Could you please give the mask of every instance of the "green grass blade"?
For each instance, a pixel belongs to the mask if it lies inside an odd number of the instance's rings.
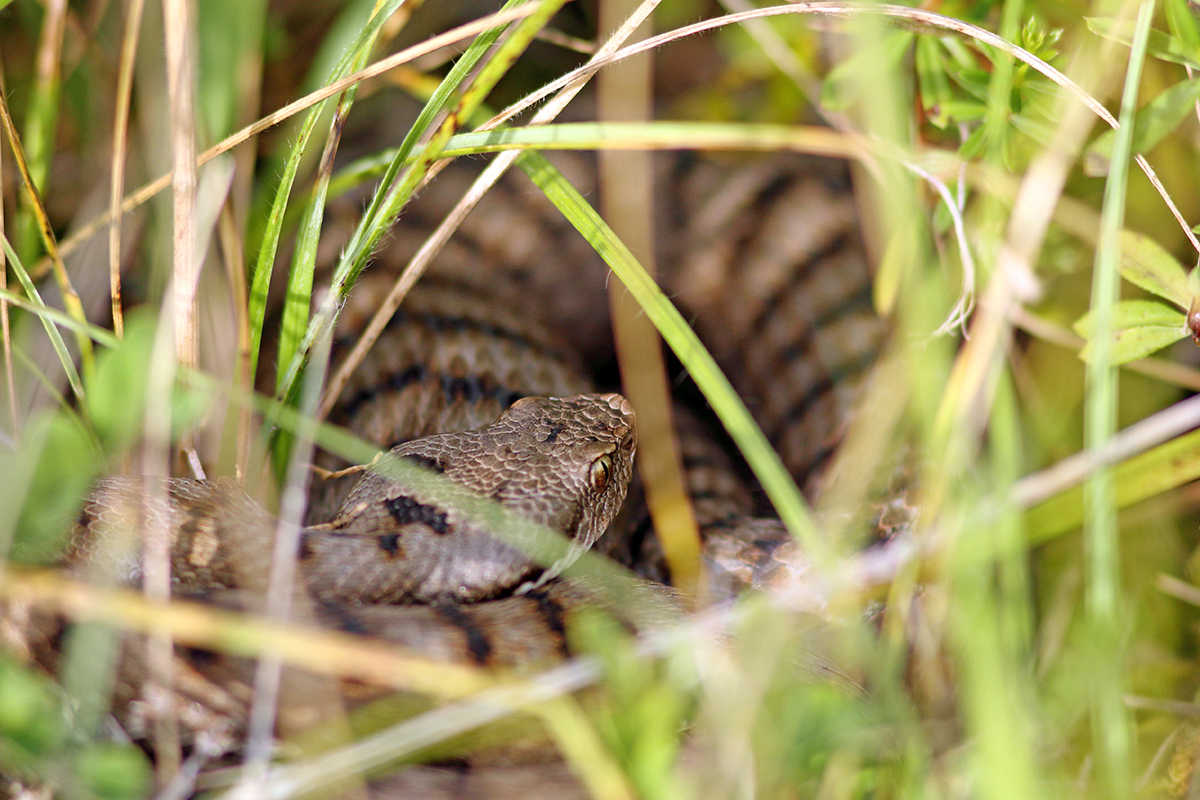
[[[47,4],[39,47],[50,52],[39,52],[38,64],[48,63],[49,71],[38,70],[38,79],[29,97],[22,140],[32,186],[44,195],[50,162],[55,150],[54,146],[59,112],[61,89],[60,65],[66,9],[56,4]],[[41,237],[38,213],[32,202],[22,202],[15,221],[15,247],[25,260],[31,262],[38,254]],[[42,55],[50,55],[50,61],[43,62]]]
[[[313,107],[305,118],[287,159],[280,182],[271,206],[253,274],[249,302],[251,353],[250,374],[254,373],[261,345],[262,328],[265,317],[268,291],[275,258],[291,191],[303,155],[317,122],[329,101],[325,100]],[[382,24],[397,10],[404,0],[389,0],[370,21],[361,33],[354,47],[350,48],[334,70],[331,81],[350,73],[351,66],[360,53],[368,53]]]
[[[0,289],[0,299],[13,305],[39,315],[58,326],[77,334],[81,333],[87,336],[100,345],[111,348],[117,346],[119,340],[112,332],[107,329],[88,323],[82,323],[74,317],[67,313],[40,303],[40,297],[37,303],[5,289]]]
[[[281,330],[279,365],[276,382],[278,396],[288,397],[290,383],[307,362],[305,335],[308,331],[312,276],[322,217],[330,181],[327,174],[322,174],[305,213],[291,275]],[[379,187],[346,249],[348,253],[369,254],[390,225],[380,214],[388,189],[411,156],[412,150],[467,77],[494,45],[504,28],[498,27],[479,35],[458,60],[422,110],[400,146],[393,153],[389,162],[383,167]],[[335,271],[332,290],[335,294],[348,292],[361,268],[357,271]],[[348,112],[348,104],[342,103],[337,112],[340,119]],[[526,0],[510,0],[505,9],[518,5]],[[365,266],[365,254],[361,261]]]
[[[860,137],[819,127],[786,125],[692,122],[639,122],[635,123],[566,123],[541,125],[534,127],[502,128],[456,134],[449,139],[439,157],[446,158],[522,149],[559,150],[634,149],[657,150],[735,150],[776,152],[783,150],[850,158],[859,158],[873,151],[870,142]],[[331,181],[330,193],[335,196],[381,176],[398,157],[400,150],[392,149],[359,159],[341,170]],[[404,163],[411,163],[411,154]]]
[[[1136,456],[1113,468],[1112,477],[1112,502],[1117,509],[1123,509],[1200,478],[1200,431],[1193,431]],[[1036,545],[1073,530],[1082,524],[1084,516],[1084,492],[1082,487],[1076,487],[1039,503],[1027,512],[1025,523],[1030,544]]]
[[[63,368],[65,374],[82,408],[86,408],[84,387],[71,355],[60,333],[54,324],[50,314],[53,310],[46,306],[29,275],[7,237],[0,236],[0,241],[10,265],[22,286],[31,305],[35,307],[33,311],[40,319]]]
[[[463,93],[458,103],[418,155],[412,165],[385,194],[375,215],[365,217],[359,228],[364,232],[355,236],[354,245],[346,250],[336,269],[327,302],[311,321],[295,357],[290,361],[278,395],[290,401],[297,390],[307,352],[321,332],[334,324],[337,310],[366,264],[368,257],[406,204],[457,127],[469,119],[504,74],[566,0],[543,0],[537,11],[517,23],[503,43],[494,52],[492,59],[479,72],[475,80]]]
[[[299,230],[288,281],[281,321],[278,365],[290,364],[295,357],[308,324],[318,247],[331,174],[332,162],[346,117],[353,105],[356,87],[352,87],[344,93],[336,108],[315,184],[306,207]],[[276,375],[276,391],[280,390],[284,373],[281,368]],[[361,61],[356,61],[352,68],[356,70],[361,68]]]
[[[1123,703],[1124,681],[1121,658],[1120,559],[1118,550],[1116,510],[1111,469],[1102,466],[1091,477],[1085,487],[1084,533],[1088,551],[1086,605],[1098,666],[1092,677],[1091,716],[1101,780],[1110,797],[1128,796],[1132,746],[1130,721]],[[1093,332],[1091,357],[1087,363],[1084,414],[1084,446],[1098,449],[1116,433],[1117,425],[1118,373],[1113,363],[1112,310],[1119,297],[1120,236],[1124,218],[1127,176],[1131,156],[1138,88],[1154,9],[1154,0],[1140,4],[1121,103],[1120,124],[1113,146],[1110,176],[1105,186],[1099,245],[1097,249],[1092,282],[1091,319]]]
[[[387,195],[387,189],[391,187],[400,171],[410,160],[412,152],[419,140],[425,135],[438,113],[447,107],[464,80],[473,72],[484,57],[492,48],[505,28],[498,26],[478,36],[457,60],[446,76],[438,85],[428,100],[399,147],[394,152],[382,175],[380,190],[376,192],[363,219],[374,221],[379,215]],[[360,236],[373,229],[371,224],[359,226],[347,250],[358,251],[362,249]],[[510,0],[502,7],[502,11],[524,4],[528,0]]]

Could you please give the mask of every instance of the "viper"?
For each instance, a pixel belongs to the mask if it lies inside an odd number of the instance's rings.
[[[598,376],[587,364],[603,363],[603,315],[576,326],[569,319],[582,308],[600,309],[605,273],[588,249],[560,243],[574,234],[544,206],[499,196],[467,221],[458,250],[451,248],[433,274],[415,287],[341,395],[332,420],[388,450],[379,464],[315,484],[297,554],[301,584],[323,624],[412,646],[429,657],[511,668],[561,657],[570,651],[564,633],[571,610],[588,602],[587,593],[554,578],[579,552],[596,542],[649,578],[670,579],[653,536],[638,508],[617,516],[631,479],[636,439],[635,411],[621,395],[595,393]],[[674,189],[664,201],[663,283],[690,315],[801,485],[814,495],[846,425],[847,413],[887,331],[870,306],[870,275],[846,178],[838,167],[810,159],[776,159],[733,171],[706,162],[674,161],[666,184]],[[265,587],[275,519],[234,482],[177,479],[167,482],[160,522],[171,534],[171,564],[177,593],[219,604]],[[730,590],[769,585],[798,560],[792,538],[763,510],[750,483],[709,425],[692,420],[681,443],[711,575]],[[140,550],[120,537],[143,526],[140,482],[110,477],[88,496],[65,558],[80,573],[102,563],[127,584],[140,580]],[[565,535],[568,544],[547,566],[470,509],[482,501]],[[406,257],[403,234],[343,313],[335,351],[345,352],[365,317],[388,260]],[[224,714],[234,743],[241,725],[237,708]],[[127,678],[117,702],[133,702],[139,688]],[[478,266],[484,256],[492,267],[482,280]],[[436,215],[437,195],[426,203]],[[619,528],[600,538],[616,519]]]

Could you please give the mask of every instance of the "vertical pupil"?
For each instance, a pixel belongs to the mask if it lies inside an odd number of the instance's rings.
[[[592,480],[593,488],[597,491],[602,491],[606,487],[608,480],[608,463],[607,458],[603,458],[594,462],[592,469]]]

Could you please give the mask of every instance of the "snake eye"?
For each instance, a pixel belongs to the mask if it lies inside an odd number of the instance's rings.
[[[606,454],[595,460],[590,467],[589,480],[592,488],[595,492],[600,493],[606,489],[609,483],[612,464],[612,460],[611,456]]]

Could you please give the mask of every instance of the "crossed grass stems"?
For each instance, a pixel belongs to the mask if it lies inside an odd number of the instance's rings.
[[[947,202],[955,230],[961,266],[967,276],[972,275],[972,256],[966,240],[962,195],[953,191],[942,176],[950,175],[979,183],[1002,180],[990,170],[969,164],[933,160],[904,150],[881,135],[867,136],[810,129],[728,125],[606,124],[518,128],[487,133],[457,134],[457,126],[476,116],[489,89],[554,12],[554,3],[509,7],[497,16],[515,25],[489,61],[486,57],[500,39],[498,30],[476,39],[432,97],[404,143],[383,171],[380,189],[337,267],[328,299],[309,320],[316,245],[326,193],[334,181],[331,155],[336,146],[336,133],[331,134],[310,203],[301,223],[301,233],[291,272],[290,287],[308,290],[289,293],[291,304],[285,311],[280,352],[285,355],[276,390],[286,404],[299,402],[302,413],[294,416],[274,405],[270,418],[296,435],[289,456],[292,467],[284,470],[294,477],[317,430],[303,420],[326,413],[340,386],[337,377],[330,384],[323,399],[315,395],[322,378],[321,360],[307,357],[331,326],[341,298],[345,296],[369,256],[412,193],[438,172],[441,157],[462,152],[505,151],[412,262],[379,314],[384,321],[473,202],[510,163],[518,163],[551,198],[610,265],[678,355],[732,434],[782,517],[817,562],[832,574],[838,549],[812,519],[804,503],[733,392],[685,324],[619,240],[545,160],[522,148],[600,148],[721,147],[770,150],[787,148],[858,159],[880,181],[893,180],[895,164],[927,181]],[[432,738],[466,730],[500,707],[503,714],[514,709],[540,708],[565,752],[579,756],[574,762],[595,792],[614,797],[629,789],[619,777],[619,769],[595,741],[580,741],[560,719],[577,714],[566,697],[569,692],[597,678],[596,663],[583,658],[532,679],[481,690],[488,693],[405,722],[383,734],[345,747],[302,768],[284,767],[269,773],[266,784],[274,796],[285,796],[401,756],[428,744]],[[1013,225],[1001,253],[1001,263],[983,293],[987,301],[971,320],[971,339],[953,363],[951,386],[927,434],[932,451],[949,454],[963,463],[979,455],[978,446],[947,433],[960,422],[971,432],[982,432],[987,417],[977,410],[990,407],[994,376],[990,367],[1010,340],[1014,323],[1036,334],[1068,338],[1019,307],[1028,298],[1030,282],[1045,230],[1018,230]],[[1103,424],[1115,397],[1115,385],[1105,377],[1113,373],[1103,352],[1094,358],[1090,368],[1097,377],[1089,384],[1087,405],[1102,410],[1090,416],[1100,420],[1089,435],[1091,448],[1043,472],[1024,477],[1011,491],[995,490],[965,499],[973,510],[958,522],[965,528],[1005,521],[1036,502],[1062,497],[1067,489],[1089,476],[1101,482],[1108,466],[1141,451],[1152,457],[1154,446],[1169,442],[1194,425],[1194,403],[1183,404],[1117,435]],[[818,3],[746,11],[677,30],[622,49],[617,48],[637,24],[629,24],[615,34],[585,67],[547,86],[491,121],[498,126],[545,97],[554,97],[534,116],[535,123],[548,123],[592,74],[625,55],[652,49],[663,43],[706,28],[758,19],[777,14],[815,14],[830,17],[892,17],[908,24],[958,32],[971,37],[1029,65],[1065,89],[1107,123],[1128,134],[1131,125],[1117,127],[1117,120],[1092,96],[1049,65],[1006,40],[958,21],[914,9],[834,3]],[[341,95],[334,117],[339,120],[349,113],[356,84],[423,52],[432,51],[454,37],[471,37],[498,23],[490,17],[332,82],[324,89],[205,152],[195,163],[186,152],[175,163],[202,165],[293,113],[312,107],[292,148],[259,255],[255,278],[249,292],[247,319],[243,323],[250,364],[255,363],[265,307],[265,291],[289,204],[290,189],[325,105],[336,95]],[[57,586],[41,591],[34,582],[12,574],[5,582],[5,591],[14,597],[24,593],[81,613],[82,606],[69,600],[72,590],[97,601],[91,613],[152,630],[170,629],[180,641],[190,641],[187,626],[175,619],[176,610],[145,606],[142,614],[137,603],[119,595],[90,594],[78,587]],[[1093,552],[1108,560],[1091,564],[1092,598],[1113,597],[1118,573],[1112,543],[1115,539],[1114,501],[1103,492],[1092,491],[1089,505],[1079,504]],[[894,549],[882,566],[874,561],[859,570],[841,569],[842,585],[855,595],[863,594],[863,572],[883,570],[883,586],[912,569],[914,565],[932,562],[948,553],[955,557],[954,534],[943,522],[919,548]],[[1115,234],[1122,225],[1117,210],[1130,157],[1149,175],[1153,174],[1144,158],[1132,155],[1119,136],[1108,183],[1115,199],[1106,200],[1098,251],[1098,282],[1115,280]],[[176,243],[177,263],[185,285],[190,253],[195,251],[185,243],[207,233],[194,228],[195,215],[186,170],[176,170]],[[112,343],[111,335],[85,323],[78,309],[68,301],[69,320],[45,307],[31,290],[32,280],[22,281],[29,296],[22,298],[5,291],[5,300],[34,308],[49,323],[60,324],[76,332],[78,342]],[[1046,196],[1035,199],[1028,187],[1049,187],[1051,203],[1056,197],[1053,159],[1048,158],[1032,166],[1018,186],[1011,189],[1013,208],[1009,219],[1020,220],[1031,204],[1046,203]],[[365,64],[382,24],[401,4],[395,2],[372,19],[334,73],[349,73]],[[60,259],[107,222],[102,218],[56,248],[39,203],[32,204],[41,217],[55,274],[65,281]],[[1113,698],[1120,704],[1119,678],[1109,677],[1106,691],[1098,691],[1095,712],[1098,719],[1119,720],[1121,715],[1113,710]],[[1132,65],[1141,65],[1150,19],[1144,4],[1132,40]],[[164,178],[125,198],[108,219],[127,212],[167,185]],[[1103,632],[1115,629],[1119,612],[1109,604],[1093,602],[1095,627]],[[1149,360],[1137,367],[1158,375],[1173,375],[1186,385],[1196,386],[1196,375]],[[236,621],[227,621],[196,636],[198,644],[235,638]],[[452,681],[450,694],[491,685],[493,679],[473,675]],[[943,327],[965,326],[972,302],[968,290],[952,317]],[[887,440],[891,431],[870,429],[856,437],[852,433],[848,447],[865,447],[864,441]],[[1109,741],[1104,745],[1119,763],[1129,764],[1129,741]],[[1133,113],[1128,87],[1137,87],[1136,72],[1130,72],[1121,119]],[[1179,471],[1162,479],[1150,493],[1189,479]],[[688,643],[705,621],[685,622],[681,640]],[[909,354],[900,348],[886,355],[894,372]],[[1162,461],[1151,460],[1139,467],[1139,474],[1163,472]],[[411,675],[394,681],[408,688],[431,687]],[[185,375],[193,375],[194,358],[184,352],[179,360]],[[248,751],[265,755],[267,750],[260,727],[258,744],[251,742]],[[195,330],[177,330],[178,342],[196,341]],[[24,273],[16,253],[8,249],[8,256],[18,277]],[[61,354],[68,352],[52,324],[47,327]],[[1104,303],[1096,307],[1096,330],[1104,330]],[[330,639],[325,650],[332,655],[349,644]],[[273,634],[284,650],[290,632],[283,627]],[[78,376],[70,382],[82,399],[86,379]],[[648,1],[638,8],[633,21],[648,14],[654,4]],[[1155,183],[1174,216],[1183,219],[1159,184]],[[252,447],[241,447],[242,468],[246,468]],[[64,358],[63,365],[68,375],[76,374],[72,360]],[[241,441],[250,441],[247,409]],[[167,57],[186,64],[186,52],[176,52]],[[121,330],[120,305],[114,305],[115,326]],[[280,518],[298,514],[298,505],[289,511],[286,503]],[[14,128],[8,127],[10,142],[19,145]],[[87,349],[83,344],[85,377],[89,371]],[[362,461],[363,450],[343,451]],[[977,557],[978,564],[998,554],[989,552]],[[908,219],[914,230],[925,224],[919,219]],[[188,104],[172,96],[172,108]],[[1060,530],[1041,531],[1044,538],[1056,535]],[[170,386],[170,372],[157,383]],[[311,387],[307,395],[302,390],[302,377]],[[246,791],[255,784],[246,783],[233,792]],[[172,118],[176,125],[188,123],[178,115]],[[11,364],[11,347],[6,337],[6,354]],[[923,258],[918,250],[911,250],[914,261]],[[194,319],[194,315],[177,313],[176,318]],[[440,126],[436,125],[440,112],[447,112]],[[891,219],[894,230],[905,220]],[[895,383],[885,383],[885,391],[897,388]],[[901,298],[900,305],[921,303]],[[71,297],[68,285],[63,284],[64,296]],[[187,135],[176,138],[186,147]],[[651,649],[662,646],[652,642],[644,646]],[[245,397],[244,389],[229,394]],[[165,441],[161,434],[146,439]],[[946,488],[935,483],[932,493]],[[327,664],[339,659],[329,654]],[[1191,230],[1183,226],[1194,245]],[[372,337],[364,337],[364,350]],[[174,45],[186,49],[186,41]],[[1030,775],[1036,770],[1024,764]],[[1122,497],[1122,505],[1133,501]]]

